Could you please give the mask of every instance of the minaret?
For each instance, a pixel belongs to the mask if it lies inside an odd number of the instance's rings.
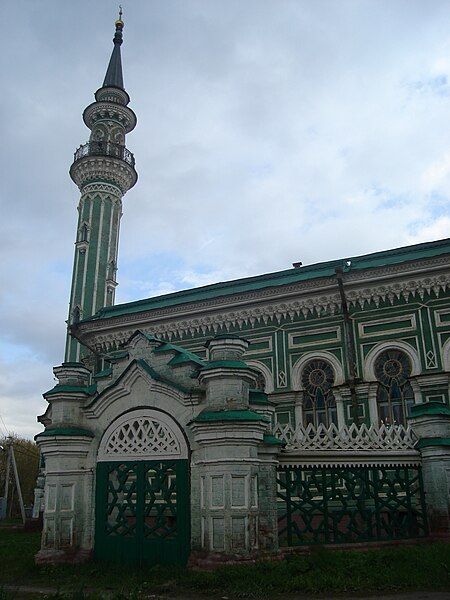
[[[122,213],[122,197],[137,181],[134,156],[125,146],[125,135],[134,129],[137,117],[128,106],[130,99],[124,88],[121,59],[122,34],[124,25],[121,10],[115,25],[114,46],[102,87],[95,94],[95,101],[84,110],[83,121],[91,131],[89,141],[75,152],[74,161],[70,169],[70,176],[80,189],[81,196],[78,208],[79,215],[75,247],[75,253],[69,309],[68,326],[91,316],[102,307],[113,305],[115,294],[120,220]],[[86,352],[76,339],[67,334],[65,362],[78,362]]]

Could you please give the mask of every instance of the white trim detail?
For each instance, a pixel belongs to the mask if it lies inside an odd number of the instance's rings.
[[[97,461],[126,460],[143,460],[173,458],[185,460],[188,456],[188,448],[183,433],[175,421],[168,414],[152,409],[140,409],[126,413],[114,421],[106,430],[100,443]]]
[[[291,380],[292,390],[299,391],[303,389],[301,382],[301,373],[305,365],[311,360],[321,359],[327,361],[333,367],[334,375],[334,386],[342,385],[344,382],[344,375],[342,366],[339,360],[331,352],[325,351],[310,351],[296,361],[292,368]]]
[[[368,427],[364,424],[359,426],[355,424],[339,428],[332,424],[328,428],[321,423],[317,428],[310,424],[305,428],[301,426],[294,429],[291,425],[276,425],[272,433],[286,444],[286,450],[296,449],[320,451],[329,450],[335,450],[358,451],[362,450],[371,451],[412,450],[417,440],[410,426],[406,428],[402,425],[394,426]]]
[[[446,340],[446,341],[442,347],[442,362],[443,370],[448,372],[449,370],[450,372],[450,338]]]
[[[412,369],[411,376],[415,376],[420,374],[422,370],[420,358],[416,350],[408,343],[398,340],[391,340],[378,343],[377,345],[370,350],[364,362],[363,373],[364,381],[368,382],[377,381],[374,370],[375,361],[382,352],[389,349],[397,349],[405,352],[411,361]]]
[[[274,392],[274,388],[273,377],[272,373],[268,367],[263,363],[259,361],[255,360],[245,360],[246,364],[250,367],[256,370],[262,374],[264,378],[265,382],[265,393],[269,394]]]

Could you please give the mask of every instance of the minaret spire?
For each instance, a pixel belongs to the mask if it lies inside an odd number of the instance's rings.
[[[119,231],[120,221],[122,214],[122,197],[137,181],[134,156],[125,146],[125,136],[136,126],[136,116],[128,106],[130,99],[124,88],[120,48],[122,41],[123,24],[121,7],[119,17],[115,24],[114,46],[103,85],[95,94],[95,101],[84,110],[83,121],[91,131],[89,141],[76,150],[70,172],[71,177],[80,189],[81,196],[78,208],[79,213],[68,322],[69,330],[67,338],[65,361],[78,362],[88,353],[70,333],[70,326],[93,315],[101,308],[113,304],[115,295]]]
[[[119,17],[115,24],[116,29],[113,40],[114,46],[108,67],[103,84],[103,87],[116,87],[124,90],[120,47],[123,42],[123,31],[124,23],[122,19],[122,7],[119,5]]]

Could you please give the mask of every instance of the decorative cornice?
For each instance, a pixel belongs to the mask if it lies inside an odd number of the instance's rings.
[[[135,128],[137,121],[136,115],[129,107],[111,102],[102,101],[92,103],[84,110],[83,119],[87,127],[92,130],[93,127],[97,121],[110,120],[114,120],[120,123],[124,128],[127,134]]]
[[[99,352],[106,351],[127,340],[131,330],[139,326],[144,331],[169,340],[197,334],[207,335],[251,325],[280,324],[282,320],[291,319],[301,316],[305,318],[333,315],[340,313],[340,298],[333,280],[323,278],[321,279],[231,296],[224,296],[220,298],[125,315],[81,324],[78,329],[80,339],[86,336]],[[391,281],[369,287],[356,286],[356,281],[347,292],[349,306],[364,309],[372,302],[378,309],[381,302],[389,302],[392,306],[397,299],[407,303],[416,300],[422,301],[426,293],[436,295],[450,287],[450,273],[441,273],[433,275],[428,273],[424,276],[410,279]],[[271,296],[281,298],[279,302],[267,302]],[[281,299],[296,292],[296,297],[284,300]],[[246,306],[229,309],[240,303]],[[228,305],[228,310],[219,310],[224,305]],[[320,294],[316,291],[321,285],[323,290]],[[183,318],[176,317],[181,313]]]
[[[91,194],[106,194],[115,198],[121,200],[123,196],[123,193],[120,188],[112,184],[96,182],[97,183],[88,183],[82,187],[81,191],[82,193],[82,197]]]
[[[124,195],[131,187],[134,186],[137,180],[137,174],[134,168],[125,161],[108,156],[102,156],[88,155],[75,161],[70,168],[70,174],[72,178],[82,192],[87,184],[94,184],[106,182],[118,187]]]

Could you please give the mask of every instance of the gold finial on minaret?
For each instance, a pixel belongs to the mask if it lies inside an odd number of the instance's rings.
[[[117,27],[117,25],[123,25],[124,24],[122,18],[123,12],[122,7],[123,6],[119,5],[119,16],[118,21],[117,19],[115,23]]]

